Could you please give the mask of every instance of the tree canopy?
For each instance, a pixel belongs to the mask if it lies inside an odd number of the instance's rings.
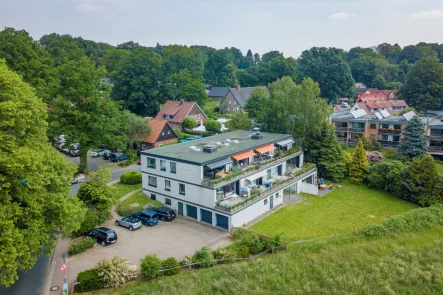
[[[405,127],[402,131],[402,135],[400,141],[397,153],[398,156],[401,157],[407,156],[411,159],[421,155],[427,153],[427,140],[424,133],[424,124],[419,116],[415,116],[407,123]]]

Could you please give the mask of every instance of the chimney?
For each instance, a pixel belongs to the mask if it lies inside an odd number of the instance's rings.
[[[237,85],[236,88],[237,91],[240,91],[240,85]]]
[[[184,104],[184,100],[182,99],[180,99],[180,106],[183,106]]]

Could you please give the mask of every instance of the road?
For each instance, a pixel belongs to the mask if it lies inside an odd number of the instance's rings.
[[[7,288],[0,286],[0,295],[43,295],[45,284],[48,274],[51,258],[51,256],[44,255],[39,257],[34,267],[30,270],[26,272],[19,272],[19,280],[13,285]],[[140,171],[140,165],[133,165],[126,168],[121,168],[117,166],[108,167],[112,169],[112,173],[111,182],[118,180],[123,173],[130,171]],[[103,160],[95,158],[95,162],[93,159],[88,166],[91,170],[95,171]],[[76,184],[71,186],[71,191],[70,195],[75,195],[78,191],[80,184]],[[67,160],[74,162],[78,162],[78,157],[74,158],[66,156]],[[46,286],[46,288],[50,288],[52,286]],[[110,164],[108,160],[106,163]]]

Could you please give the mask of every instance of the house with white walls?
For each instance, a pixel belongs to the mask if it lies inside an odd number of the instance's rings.
[[[204,138],[198,140],[141,152],[143,184],[143,192],[152,199],[156,200],[177,211],[179,215],[185,216],[207,224],[228,230],[245,225],[270,210],[283,203],[284,199],[290,198],[301,192],[317,194],[317,170],[314,164],[305,164],[303,160],[303,152],[291,135],[248,131],[235,131]]]

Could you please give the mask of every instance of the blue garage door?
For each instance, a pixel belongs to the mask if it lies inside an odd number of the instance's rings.
[[[228,217],[218,214],[216,214],[216,225],[219,227],[224,228],[228,230],[229,230],[229,224]]]
[[[188,205],[186,205],[187,215],[187,216],[192,218],[197,219],[197,207]]]
[[[212,212],[210,211],[206,211],[208,210],[201,209],[200,212],[201,217],[201,221],[204,222],[208,223],[212,225]]]

